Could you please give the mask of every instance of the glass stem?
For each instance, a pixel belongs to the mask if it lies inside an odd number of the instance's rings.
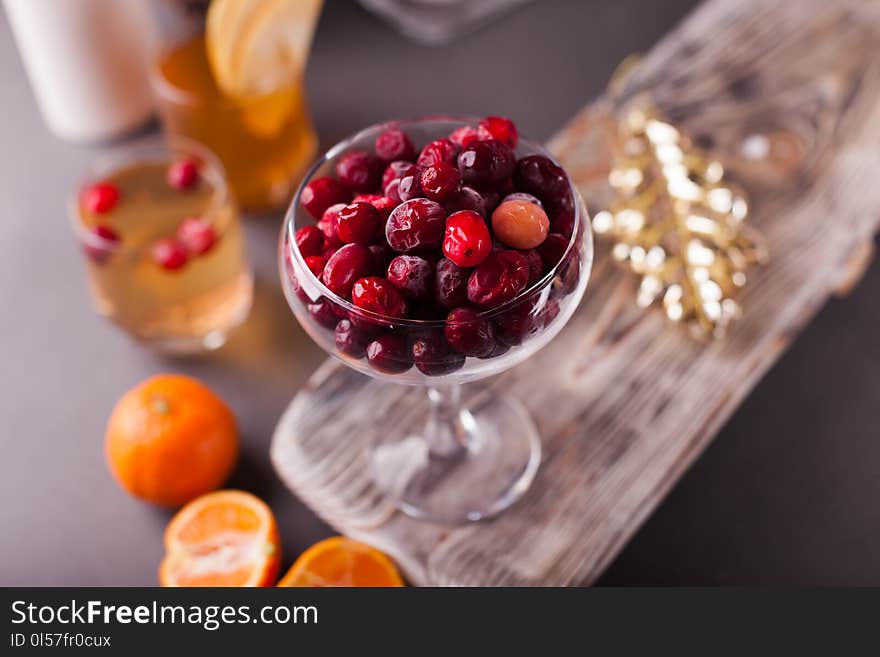
[[[430,452],[435,455],[445,457],[451,457],[465,450],[470,436],[470,432],[463,422],[464,415],[461,408],[461,386],[457,384],[427,386],[427,391],[430,407],[424,434]]]

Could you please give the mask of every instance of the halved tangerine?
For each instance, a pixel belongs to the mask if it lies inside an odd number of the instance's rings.
[[[403,587],[404,583],[394,564],[385,554],[370,546],[345,537],[338,536],[323,540],[307,549],[277,584],[282,587]]]
[[[172,519],[165,531],[166,554],[159,568],[159,581],[162,586],[271,586],[277,576],[280,562],[280,540],[274,516],[268,506],[250,493],[233,490],[223,490],[201,496],[183,507]]]

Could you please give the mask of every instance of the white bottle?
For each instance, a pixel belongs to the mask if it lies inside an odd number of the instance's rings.
[[[44,119],[54,133],[61,138],[73,140],[105,139],[119,135],[145,122],[153,114],[153,101],[148,81],[148,70],[153,34],[149,11],[142,0],[4,0],[6,11],[25,67]]]

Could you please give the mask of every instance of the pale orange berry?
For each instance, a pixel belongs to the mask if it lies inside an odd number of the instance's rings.
[[[512,200],[501,203],[492,214],[492,227],[496,237],[507,246],[517,249],[529,249],[537,247],[545,240],[549,230],[549,220],[543,209],[534,203],[521,200]]]

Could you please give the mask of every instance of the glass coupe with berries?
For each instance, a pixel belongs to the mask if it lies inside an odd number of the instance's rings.
[[[130,146],[101,160],[88,173],[70,203],[74,229],[85,256],[95,308],[139,340],[166,352],[189,352],[220,347],[229,332],[245,319],[251,306],[253,284],[238,213],[229,192],[221,163],[211,152],[194,142],[176,138],[167,146],[152,142]]]
[[[280,244],[280,272],[288,302],[306,331],[323,348],[355,370],[387,382],[426,386],[424,407],[414,408],[406,425],[383,427],[370,455],[376,482],[403,511],[413,516],[450,524],[492,516],[516,501],[530,485],[540,461],[540,437],[521,403],[495,391],[460,384],[497,374],[528,358],[560,332],[584,294],[592,262],[592,243],[586,208],[565,172],[542,147],[520,138],[512,120],[496,116],[482,119],[435,118],[375,125],[334,146],[309,172],[288,210]],[[382,422],[381,418],[362,418],[361,422]]]

